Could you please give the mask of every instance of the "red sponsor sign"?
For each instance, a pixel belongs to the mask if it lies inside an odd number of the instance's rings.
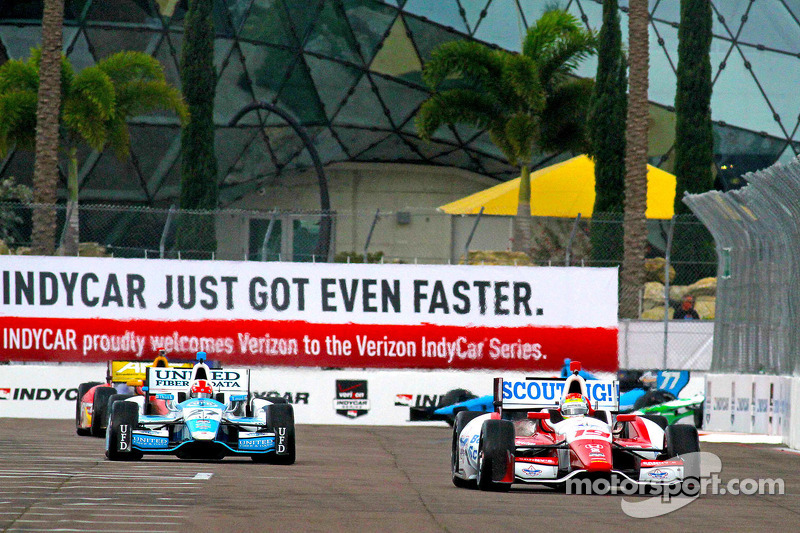
[[[191,358],[199,351],[206,351],[210,359],[228,364],[368,368],[471,369],[503,369],[529,371],[560,369],[566,357],[581,359],[585,366],[595,371],[617,371],[617,328],[524,326],[514,328],[498,327],[470,327],[424,324],[405,325],[391,324],[322,324],[299,321],[226,320],[180,321],[53,318],[4,317],[2,327],[3,359],[22,361],[59,361],[104,362],[111,358],[151,358],[158,349],[164,347],[176,358]]]

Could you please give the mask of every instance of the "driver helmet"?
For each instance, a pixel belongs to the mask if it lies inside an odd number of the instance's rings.
[[[213,392],[211,385],[209,381],[200,379],[195,381],[191,387],[190,394],[190,398],[212,398]]]
[[[579,393],[570,393],[565,398],[561,406],[561,413],[564,418],[568,418],[580,416],[583,416],[589,413],[589,402]]]

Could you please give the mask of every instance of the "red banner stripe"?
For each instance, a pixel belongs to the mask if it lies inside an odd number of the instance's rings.
[[[176,321],[3,317],[0,321],[2,328],[2,359],[16,361],[102,362],[112,359],[151,359],[162,346],[170,351],[173,358],[193,358],[198,350],[206,351],[210,360],[229,364],[317,367],[421,369],[497,369],[532,371],[560,369],[565,358],[582,361],[585,367],[594,371],[615,372],[618,368],[617,346],[618,333],[616,328],[529,327],[504,328],[431,325],[320,324],[301,321],[217,320],[195,321]]]

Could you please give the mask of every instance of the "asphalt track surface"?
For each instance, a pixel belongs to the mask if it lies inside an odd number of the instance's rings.
[[[783,478],[784,495],[704,495],[680,509],[659,518],[631,519],[622,510],[622,501],[641,502],[648,497],[571,495],[525,486],[507,493],[489,493],[454,488],[449,477],[450,430],[443,427],[297,426],[298,462],[290,466],[265,465],[227,458],[220,462],[183,461],[173,458],[148,458],[132,463],[106,461],[103,456],[103,440],[76,436],[72,422],[0,418],[0,531],[182,532],[187,531],[356,531],[423,532],[518,531],[632,531],[643,529],[661,531],[796,531],[800,522],[800,455],[764,445],[703,444],[701,448],[722,458],[722,483],[734,478]]]

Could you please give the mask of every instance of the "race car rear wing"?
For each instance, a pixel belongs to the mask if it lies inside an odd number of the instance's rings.
[[[111,383],[127,383],[131,381],[140,380],[144,381],[146,378],[146,372],[147,368],[155,366],[155,361],[127,360],[118,360],[108,362],[108,373]],[[192,362],[184,363],[165,363],[167,366],[175,368],[190,369],[194,366]]]
[[[147,367],[147,382],[149,394],[187,392],[190,385],[193,371],[193,364],[188,368],[167,368]],[[249,394],[250,378],[249,369],[240,368],[238,369],[209,369],[209,378],[214,393],[234,393]]]
[[[528,377],[522,380],[518,378],[506,379],[500,377],[494,379],[494,404],[497,409],[532,410],[558,407],[564,395],[564,389],[567,379],[561,378],[540,378]],[[619,385],[617,380],[585,380],[586,390],[589,402],[595,410],[603,410],[618,411],[619,403]]]

